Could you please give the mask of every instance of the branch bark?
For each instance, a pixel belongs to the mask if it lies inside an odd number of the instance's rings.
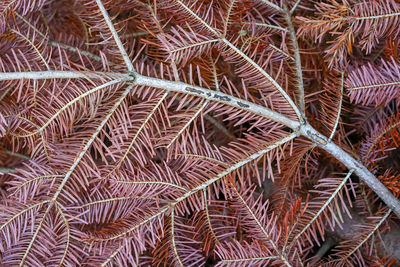
[[[127,67],[128,71],[132,72],[136,70],[135,69],[123,45],[108,14],[108,13],[103,4],[100,0],[96,0],[96,2],[103,16],[105,21],[118,47],[119,51],[120,52]]]
[[[299,92],[298,93],[298,103],[300,111],[303,117],[306,117],[304,116],[305,108],[305,103],[304,86],[303,81],[302,68],[299,48],[297,40],[296,34],[293,23],[292,22],[291,14],[287,9],[285,6],[285,17],[288,24],[288,28],[290,39],[291,39],[294,53],[295,62],[298,86],[297,87]]]
[[[300,123],[296,121],[292,120],[281,114],[264,107],[242,99],[226,94],[207,89],[197,86],[190,85],[182,82],[169,81],[151,77],[135,74],[135,84],[153,87],[175,92],[192,95],[203,98],[208,100],[215,101],[257,114],[269,119],[287,126],[293,129],[299,128]]]

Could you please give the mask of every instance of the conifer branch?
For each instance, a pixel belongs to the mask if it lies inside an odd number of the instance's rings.
[[[177,1],[188,13],[194,17],[211,32],[230,48],[239,55],[256,69],[276,88],[292,108],[300,120],[303,120],[301,113],[290,97],[276,81],[255,62],[222,35],[216,31],[208,24],[181,1],[177,0]],[[262,1],[272,7],[282,9],[266,0]]]
[[[40,202],[27,207],[28,208],[25,208],[10,218],[4,223],[0,226],[0,232],[12,222],[17,219],[21,216],[33,209],[34,209],[50,202],[50,200],[44,200]]]
[[[327,142],[327,138],[319,133],[313,128],[309,125],[303,125],[300,130],[303,135],[310,139],[318,146],[326,151],[333,156],[339,161],[345,165],[349,170],[354,170],[354,173],[368,185],[385,203],[396,214],[399,219],[400,217],[400,200],[395,197],[364,165],[360,162],[354,158],[333,142]]]
[[[274,0],[227,0],[206,2],[197,0],[121,1],[90,0],[84,1],[12,1],[0,1],[0,177],[0,263],[5,266],[42,265],[78,266],[89,263],[102,266],[123,265],[174,264],[178,266],[206,265],[212,260],[217,266],[270,265],[303,266],[307,264],[333,265],[348,263],[366,264],[369,259],[365,248],[379,256],[377,244],[370,240],[393,215],[400,218],[398,148],[400,143],[399,68],[400,4],[392,0],[354,2],[322,0],[312,4],[296,0],[285,3]],[[343,235],[334,226],[341,223],[345,211],[354,224],[359,216],[371,215],[377,210],[376,216],[363,221],[361,234],[341,236],[338,252],[323,256],[332,245],[333,235]],[[390,265],[390,247],[378,261]],[[328,240],[317,252],[309,250],[321,239]],[[340,88],[337,81],[337,72],[342,73]],[[90,52],[80,48],[86,45],[91,45]],[[359,176],[359,180],[349,179],[353,175]],[[335,175],[348,172],[345,177]]]
[[[84,78],[89,79],[102,79],[108,77],[117,79],[120,78],[124,78],[130,81],[132,78],[125,74],[105,72],[100,72],[78,71],[38,71],[36,72],[4,72],[0,73],[0,81],[22,80],[27,79],[38,80],[61,79],[80,79]]]
[[[352,174],[354,170],[350,170],[346,176],[335,190],[327,200],[325,201],[321,207],[315,214],[312,218],[306,225],[293,239],[291,243],[286,247],[289,251],[295,243],[304,232],[312,225],[314,221],[318,219],[318,218],[322,213],[330,204],[335,198],[340,191],[341,191]]]
[[[69,222],[64,213],[62,210],[62,207],[58,204],[60,203],[56,203],[56,205],[58,212],[60,215],[65,225],[66,230],[66,234],[67,238],[64,250],[64,253],[63,253],[59,263],[58,266],[63,266],[64,261],[67,256],[70,247],[71,237],[71,230],[69,224]]]
[[[166,90],[179,93],[187,94],[203,98],[212,101],[214,101],[225,104],[245,110],[250,112],[256,114],[260,115],[287,126],[293,129],[297,129],[300,124],[297,122],[289,119],[283,115],[266,108],[245,100],[219,92],[217,92],[197,86],[193,86],[185,83],[165,80],[135,74],[135,84],[139,85],[143,85]]]
[[[125,80],[124,78],[120,78],[103,84],[92,89],[80,95],[67,103],[63,105],[63,107],[56,112],[52,117],[48,119],[46,123],[41,126],[40,128],[33,132],[28,134],[21,135],[17,135],[17,136],[22,138],[31,136],[43,131],[51,122],[57,118],[60,114],[66,110],[71,106],[77,102],[81,100],[87,96],[96,92],[104,88],[114,84],[117,84]]]
[[[53,206],[53,204],[51,201],[44,214],[40,219],[40,221],[36,229],[33,234],[31,239],[25,251],[19,264],[20,267],[23,267],[28,256],[34,244],[35,243],[39,233],[42,230],[43,224],[50,211]]]
[[[170,222],[171,228],[171,234],[172,246],[175,257],[180,267],[182,267],[184,266],[180,258],[177,248],[175,234],[175,211],[173,207],[171,210],[171,215],[170,213],[171,219],[171,224]]]
[[[84,156],[88,151],[94,141],[107,122],[123,101],[133,88],[133,85],[129,85],[125,90],[118,100],[113,106],[102,121],[101,121],[100,125],[96,128],[96,130],[90,138],[86,143],[82,150],[75,159],[72,165],[68,171],[65,175],[64,178],[58,187],[55,193],[52,198],[53,202],[57,200],[58,196],[61,194],[62,190],[66,184],[72,174]]]

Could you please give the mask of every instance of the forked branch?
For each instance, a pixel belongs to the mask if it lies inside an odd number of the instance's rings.
[[[356,160],[346,152],[326,137],[317,131],[309,124],[300,124],[299,122],[292,120],[281,114],[267,108],[239,98],[197,86],[190,85],[182,82],[176,82],[135,74],[134,85],[142,85],[179,93],[192,95],[238,108],[261,116],[282,124],[294,130],[295,133],[302,135],[313,141],[316,145],[323,149],[333,156],[350,170],[354,169],[354,171],[389,207],[400,219],[400,202],[363,164]],[[57,71],[49,72],[37,72],[31,73],[27,72],[15,73],[0,73],[0,80],[6,80],[10,77],[13,79],[29,79],[33,79],[74,78],[79,78],[86,77],[93,74]],[[128,80],[133,80],[132,74],[118,74],[115,76],[124,77]]]
[[[49,35],[41,33],[42,21],[29,22],[34,14],[25,10],[30,4],[15,7],[15,0],[0,10],[21,9],[18,21],[5,30],[12,32],[15,26],[20,40],[0,66],[5,71],[44,69],[48,71],[0,72],[0,79],[6,86],[0,96],[1,107],[12,110],[0,111],[0,135],[12,140],[13,150],[26,152],[30,157],[22,157],[24,168],[0,168],[11,179],[9,200],[5,201],[6,216],[0,215],[0,234],[5,240],[0,246],[0,260],[17,261],[20,266],[45,258],[46,252],[40,251],[40,238],[44,235],[57,237],[41,247],[54,254],[50,261],[60,265],[74,265],[100,256],[104,266],[127,260],[134,266],[141,252],[156,246],[153,261],[166,259],[163,249],[168,248],[168,260],[179,266],[187,265],[187,256],[194,256],[188,245],[186,231],[208,228],[203,247],[197,247],[197,237],[203,240],[203,233],[196,234],[195,251],[221,254],[219,264],[237,265],[245,263],[299,265],[310,261],[301,252],[317,222],[321,234],[325,231],[320,221],[342,195],[354,173],[373,190],[389,208],[347,251],[344,259],[352,258],[393,212],[400,218],[400,200],[383,183],[363,164],[333,142],[343,111],[344,74],[342,73],[339,107],[328,113],[333,115],[331,130],[326,136],[317,130],[324,122],[309,124],[305,115],[315,111],[314,101],[305,103],[305,90],[313,92],[315,78],[319,83],[322,75],[308,75],[302,61],[313,70],[319,68],[319,64],[310,65],[301,55],[297,37],[302,36],[309,42],[292,14],[309,15],[313,9],[299,0],[291,1],[289,9],[283,2],[268,0],[246,1],[231,0],[227,5],[204,6],[204,1],[178,0],[148,1],[148,10],[138,1],[127,1],[125,10],[120,3],[109,9],[114,2],[102,0],[89,0],[77,17],[78,25],[93,22],[95,30],[75,35],[64,44],[57,41],[65,39],[48,24],[45,12],[40,11]],[[264,192],[253,202],[266,182],[254,191],[248,190],[257,179],[261,184],[261,165],[265,164],[268,174],[280,170],[280,159],[303,145],[300,136],[310,139],[307,145],[315,145],[327,152],[330,161],[337,160],[350,171],[344,179],[328,180],[329,192],[313,192],[325,196],[311,209],[312,213],[301,213],[305,220],[295,219],[297,206],[274,217],[265,199]],[[395,32],[400,5],[393,8],[392,0],[384,0],[370,8],[365,2],[362,10],[347,18],[348,12],[360,7],[343,4],[344,10],[335,11],[335,5],[320,14],[339,18],[337,32],[333,33],[330,21],[326,20],[328,31],[315,34],[330,58],[340,56],[345,61],[350,60],[344,50],[339,53],[321,38],[326,34],[339,34],[350,49],[362,35],[368,33],[368,24],[378,28],[379,21],[385,21],[381,36],[376,28],[373,37],[362,36],[365,49],[372,53],[378,39]],[[378,90],[382,102],[391,106],[398,83],[396,62],[388,67],[382,62],[389,75],[371,68],[371,76],[359,71],[346,79],[347,89],[362,104],[375,102]],[[145,31],[139,42],[134,43],[137,55],[133,56],[120,39],[129,40],[129,36],[120,37],[115,23],[120,19],[131,31]],[[233,133],[233,138],[214,141],[219,135],[210,137],[221,124],[205,114],[215,114]],[[76,227],[77,223],[88,224],[96,217],[102,217],[105,227],[95,227],[87,233],[92,237],[85,240],[78,235],[87,227]],[[78,114],[90,98],[90,103],[99,103],[88,119],[85,113],[76,120],[63,115],[72,110],[73,115]],[[101,57],[77,48],[86,43],[97,44]],[[55,135],[53,124],[73,127],[66,140],[62,133]],[[63,69],[100,70],[107,69],[108,58],[116,72],[86,71],[56,71],[58,65]],[[289,200],[297,188],[288,184],[294,180],[289,176],[283,185]],[[32,217],[31,232],[22,234],[18,232],[26,220]],[[38,155],[43,158],[44,166],[50,169],[43,174],[32,174],[36,166],[42,164]],[[235,178],[233,200],[225,198],[233,191],[226,191],[231,176]],[[296,164],[296,178],[306,172],[309,164]],[[76,94],[76,86],[88,81],[95,85]],[[167,188],[167,195],[155,196],[150,188]],[[199,225],[190,220],[205,213],[206,219]],[[14,44],[5,33],[0,44]],[[321,64],[323,76],[333,64]],[[177,45],[168,46],[175,37],[184,40]],[[142,166],[135,161],[148,158],[150,164]],[[211,66],[199,57],[208,56],[215,65]],[[45,109],[47,97],[52,97],[51,109]],[[191,226],[181,231],[181,218]],[[174,10],[186,19],[181,26]],[[170,61],[167,68],[159,63],[160,58]],[[236,220],[232,213],[245,214],[242,220]],[[13,250],[18,252],[12,260],[5,259]],[[316,12],[325,8],[323,1],[316,5]],[[92,243],[89,249],[80,247],[83,241]],[[369,145],[361,154],[364,161],[364,152],[373,153]],[[74,255],[77,251],[91,254],[80,257]],[[286,21],[286,27],[269,25]],[[13,247],[23,243],[21,253]],[[135,158],[134,148],[144,157]],[[214,216],[214,212],[223,212],[223,218]],[[388,100],[386,87],[390,89],[392,98]],[[35,46],[38,37],[45,45]],[[260,134],[268,140],[259,144]],[[122,157],[113,165],[116,153]],[[167,239],[162,226],[170,230]],[[281,49],[270,43],[282,42]],[[215,90],[203,88],[214,83]],[[32,125],[22,135],[25,124]],[[65,208],[63,203],[72,203],[72,208]],[[304,212],[311,206],[307,199]],[[256,19],[264,23],[252,23],[252,17]],[[251,154],[244,146],[251,145]],[[286,239],[280,235],[286,229]],[[125,11],[131,7],[135,14]],[[42,48],[49,49],[49,53],[43,53]],[[340,131],[348,131],[344,124]],[[314,26],[303,26],[312,31]],[[123,189],[132,189],[129,195]],[[50,80],[43,83],[36,80]]]

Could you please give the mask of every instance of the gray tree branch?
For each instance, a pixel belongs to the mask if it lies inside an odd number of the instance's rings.
[[[360,162],[355,159],[325,136],[320,133],[307,123],[302,124],[268,108],[253,103],[227,94],[180,82],[170,81],[141,75],[132,73],[119,74],[115,73],[89,72],[55,71],[44,71],[42,72],[24,72],[0,73],[0,80],[35,79],[54,79],[59,78],[63,79],[84,78],[102,78],[106,77],[125,78],[126,81],[131,80],[136,85],[148,86],[174,92],[191,95],[214,101],[234,107],[256,114],[289,127],[295,132],[300,134],[313,141],[319,147],[326,151],[333,156],[350,170],[354,170],[354,173],[368,185],[388,206],[400,219],[400,201]]]

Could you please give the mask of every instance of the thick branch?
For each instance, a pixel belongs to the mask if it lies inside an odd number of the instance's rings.
[[[180,82],[169,81],[135,74],[135,85],[140,85],[153,87],[184,94],[187,94],[218,102],[250,112],[264,117],[287,126],[297,132],[313,141],[317,145],[332,155],[346,166],[349,170],[354,169],[355,174],[359,176],[388,206],[400,219],[400,202],[368,169],[342,149],[312,127],[307,123],[302,125],[297,121],[295,121],[277,112],[271,110],[267,108],[242,99],[219,92]],[[42,72],[26,72],[0,73],[0,80],[35,79],[52,79],[59,78],[63,79],[80,78],[100,78],[106,76],[124,77],[128,80],[133,78],[128,74],[102,73],[87,72],[53,71],[46,71]]]
[[[134,67],[122,43],[108,14],[108,13],[105,8],[101,1],[102,0],[96,0],[96,2],[107,24],[108,28],[109,28],[116,43],[126,65],[128,70],[132,72],[135,71]]]
[[[253,103],[224,93],[211,90],[196,86],[191,85],[181,82],[176,82],[135,74],[135,84],[153,87],[175,92],[192,95],[209,100],[214,101],[228,105],[256,114],[260,115],[287,126],[293,129],[297,129],[300,125],[300,123],[292,120],[281,114],[259,105]],[[73,79],[82,78],[99,79],[107,77],[118,78],[122,78],[125,80],[131,80],[133,79],[131,75],[122,73],[88,72],[56,71],[41,71],[37,72],[14,72],[0,73],[0,80],[46,79]]]
[[[275,9],[280,12],[284,12],[284,10],[282,8],[275,4],[269,1],[265,0],[261,0],[263,3]]]

